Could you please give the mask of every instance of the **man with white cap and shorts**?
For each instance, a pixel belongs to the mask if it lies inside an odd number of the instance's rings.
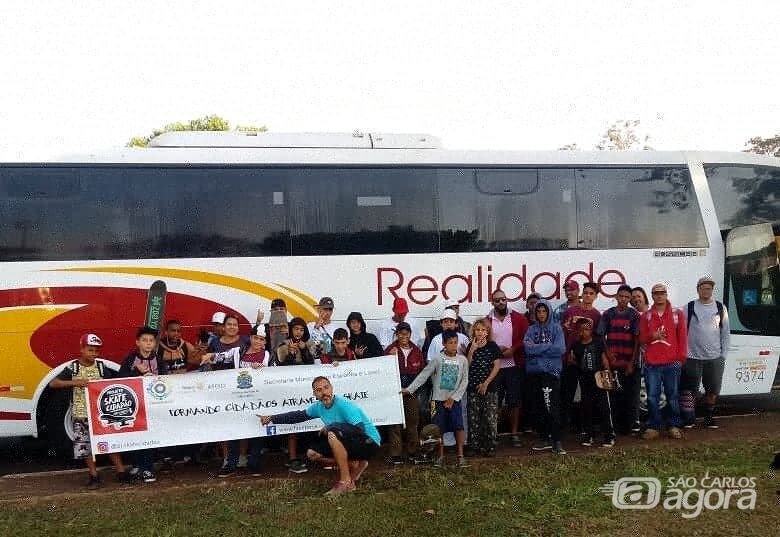
[[[730,329],[728,315],[722,303],[714,300],[713,293],[715,282],[710,276],[702,276],[697,283],[698,299],[687,303],[688,357],[683,367],[680,389],[680,403],[684,428],[692,428],[695,424],[695,406],[700,384],[704,384],[705,394],[705,408],[704,427],[715,429],[719,427],[713,415],[716,402],[720,392],[726,357],[730,343]]]

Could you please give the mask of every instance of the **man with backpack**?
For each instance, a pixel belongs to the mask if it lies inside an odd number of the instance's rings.
[[[714,281],[710,276],[704,276],[697,281],[698,299],[688,303],[687,310],[688,344],[688,358],[683,367],[680,388],[680,404],[684,428],[692,428],[695,424],[695,406],[700,384],[703,383],[705,391],[705,407],[704,426],[713,429],[719,428],[714,416],[715,403],[720,392],[726,357],[730,342],[730,329],[728,315],[722,303],[713,299]]]
[[[674,307],[668,299],[666,285],[659,283],[652,287],[651,293],[653,304],[640,318],[640,343],[646,345],[645,358],[645,377],[647,394],[648,416],[647,428],[641,437],[646,440],[652,440],[659,436],[661,425],[660,395],[662,386],[670,412],[668,434],[672,439],[681,439],[682,435],[680,430],[681,422],[679,399],[679,383],[682,367],[687,357],[687,326],[684,312]]]

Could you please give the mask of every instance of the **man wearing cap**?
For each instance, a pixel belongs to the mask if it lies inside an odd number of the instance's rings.
[[[456,327],[455,329],[459,332],[468,336],[471,332],[471,323],[467,322],[460,317],[459,312],[460,304],[458,300],[454,299],[449,299],[445,301],[444,308],[453,310],[456,315]]]
[[[525,379],[525,358],[523,341],[529,325],[525,316],[518,312],[511,310],[508,306],[506,294],[500,290],[495,290],[491,297],[493,308],[485,318],[491,323],[493,340],[498,346],[502,353],[499,374],[494,378],[499,394],[499,399],[509,408],[510,416],[509,420],[513,446],[520,447],[519,426],[521,403],[522,405]]]
[[[209,346],[213,340],[217,340],[224,335],[224,325],[226,314],[220,311],[218,311],[213,314],[211,321],[212,325],[212,330],[209,334]]]
[[[332,298],[327,296],[321,298],[316,306],[318,313],[318,319],[308,323],[307,327],[312,341],[315,347],[315,359],[320,359],[323,354],[328,354],[332,352],[333,344],[333,333],[336,328],[335,323],[331,321],[334,308],[334,302]]]
[[[576,280],[569,280],[564,283],[563,288],[567,301],[555,308],[552,315],[553,322],[562,323],[565,312],[571,306],[580,305],[579,284]]]
[[[647,428],[641,437],[647,440],[658,438],[661,424],[660,396],[662,385],[670,413],[668,434],[671,438],[678,439],[683,438],[680,430],[681,422],[679,399],[679,384],[682,367],[687,357],[687,327],[685,314],[681,310],[674,308],[668,299],[666,285],[659,283],[652,286],[651,293],[653,303],[640,319],[640,343],[646,345],[645,358],[645,379],[647,394],[648,416]]]
[[[687,303],[688,357],[683,367],[680,385],[680,403],[684,426],[689,429],[695,425],[695,407],[699,386],[703,382],[705,390],[705,410],[704,425],[708,428],[719,428],[713,415],[716,402],[720,392],[725,362],[730,342],[730,329],[728,315],[722,303],[713,299],[714,281],[710,276],[704,276],[697,281],[698,299]]]
[[[77,359],[73,360],[48,384],[51,389],[71,389],[71,416],[74,435],[73,439],[74,459],[84,458],[90,476],[86,485],[91,488],[97,488],[100,483],[95,460],[92,455],[87,410],[87,401],[86,388],[90,380],[95,380],[118,377],[115,371],[105,365],[104,361],[97,357],[103,344],[101,339],[95,334],[90,333],[83,335],[80,339],[80,355]],[[109,457],[117,472],[117,478],[121,481],[129,481],[128,475],[124,470],[124,466],[119,453],[110,453]]]
[[[396,338],[396,328],[399,323],[405,322],[409,311],[408,303],[404,298],[398,297],[394,299],[392,308],[393,316],[389,319],[383,320],[380,326],[378,336],[380,342],[383,348],[390,346]],[[412,334],[413,342],[417,334]]]
[[[452,330],[457,330],[457,314],[451,309],[445,308],[440,317],[441,326],[443,331]],[[442,340],[442,334],[438,334],[432,339],[426,355],[428,363],[432,359],[440,354],[445,349]],[[464,350],[470,342],[470,338],[461,332],[457,332],[458,338],[458,347]]]

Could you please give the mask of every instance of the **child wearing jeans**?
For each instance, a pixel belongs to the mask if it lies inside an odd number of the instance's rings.
[[[433,405],[432,422],[440,428],[442,433],[453,432],[455,436],[459,467],[468,467],[469,465],[464,455],[465,433],[463,423],[463,413],[460,401],[465,393],[468,382],[468,372],[469,366],[467,358],[458,352],[458,333],[453,330],[446,330],[442,336],[444,348],[440,353],[432,357],[428,364],[407,388],[401,390],[401,394],[412,394],[433,375],[433,388],[432,399]],[[434,462],[435,467],[442,467],[444,463],[444,447],[443,442],[439,447],[438,457]]]

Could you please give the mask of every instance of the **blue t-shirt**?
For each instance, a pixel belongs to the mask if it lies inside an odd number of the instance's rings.
[[[381,444],[380,434],[372,422],[359,406],[347,399],[334,395],[332,404],[329,409],[320,401],[315,402],[306,409],[306,414],[312,418],[320,418],[326,426],[337,423],[348,423],[355,426],[361,426],[368,437],[370,437],[377,445]]]

